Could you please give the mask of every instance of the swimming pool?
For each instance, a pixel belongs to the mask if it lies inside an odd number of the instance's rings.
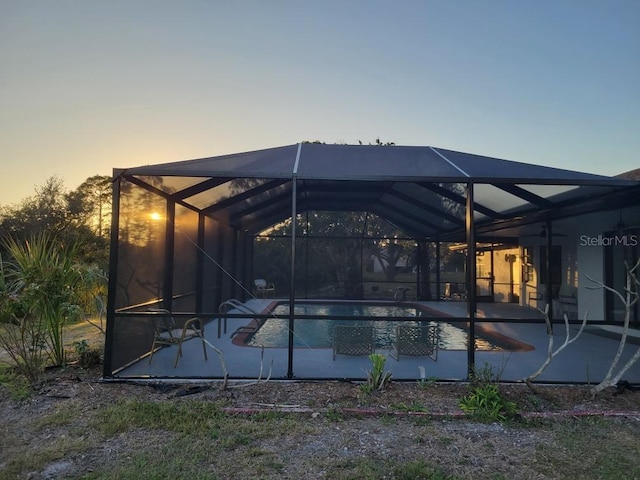
[[[395,334],[396,327],[403,324],[414,325],[422,325],[439,324],[440,328],[439,348],[446,350],[467,350],[468,335],[463,322],[458,322],[458,326],[436,317],[434,313],[416,304],[367,304],[352,302],[326,303],[306,303],[296,303],[294,311],[296,316],[313,317],[318,318],[296,318],[294,328],[294,348],[331,348],[333,344],[333,330],[336,325],[368,325],[373,320],[353,319],[359,317],[373,317],[392,320],[375,320],[376,348],[389,349]],[[277,304],[270,312],[274,317],[255,323],[255,330],[243,336],[241,343],[246,346],[272,348],[287,348],[289,340],[289,303]],[[527,345],[515,340],[511,342],[499,337],[494,338],[476,331],[476,350],[488,351],[519,350],[519,345]]]

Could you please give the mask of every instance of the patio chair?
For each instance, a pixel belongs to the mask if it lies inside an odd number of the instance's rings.
[[[175,369],[182,354],[182,344],[191,338],[200,337],[202,341],[203,350],[205,361],[208,361],[204,333],[204,322],[198,317],[191,318],[185,321],[182,327],[179,327],[176,321],[169,311],[164,309],[149,309],[149,311],[158,314],[153,316],[152,322],[154,327],[154,336],[149,361],[151,365],[154,353],[157,348],[164,346],[177,345],[177,351],[174,364]]]
[[[254,282],[255,289],[255,293],[256,297],[261,298],[275,297],[275,287],[274,283],[269,283],[264,279],[255,279]]]
[[[396,330],[396,337],[392,343],[392,347],[391,356],[397,360],[399,360],[400,355],[415,356],[426,356],[437,362],[438,349],[439,331],[438,325],[419,326],[407,325],[399,325]]]
[[[374,352],[375,348],[375,342],[374,327],[370,326],[358,326],[338,325],[333,328],[333,361],[338,354],[343,355],[357,356],[368,355]]]

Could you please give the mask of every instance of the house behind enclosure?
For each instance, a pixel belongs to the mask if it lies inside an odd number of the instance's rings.
[[[473,324],[481,304],[504,304],[540,308],[549,303],[553,318],[581,319],[588,312],[590,321],[620,327],[624,317],[623,305],[612,293],[596,289],[587,276],[621,290],[625,282],[625,264],[631,265],[639,259],[640,225],[640,190],[637,171],[613,178],[503,160],[431,147],[301,144],[201,159],[115,170],[108,319],[104,375],[110,377],[147,358],[154,338],[149,309],[164,309],[179,318],[197,316],[210,320],[220,317],[220,306],[231,299],[242,303],[252,298],[255,278],[265,278],[276,285],[275,296],[295,302],[307,298],[442,302],[465,302],[468,320]],[[640,328],[637,304],[631,313],[631,327]]]

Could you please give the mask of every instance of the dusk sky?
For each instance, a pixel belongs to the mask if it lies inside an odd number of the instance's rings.
[[[58,175],[71,190],[92,174],[111,175],[113,168],[184,160],[318,140],[330,143],[374,142],[376,138],[402,145],[427,145],[512,160],[612,176],[640,166],[640,0],[430,0],[252,1],[72,0],[0,0],[0,205],[13,204],[30,195],[51,176]]]

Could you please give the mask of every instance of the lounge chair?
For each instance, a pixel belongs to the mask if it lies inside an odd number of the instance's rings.
[[[265,279],[254,279],[255,292],[255,296],[259,298],[266,298],[271,297],[271,298],[275,297],[275,287],[274,283],[267,283]]]
[[[432,358],[435,362],[437,359],[438,351],[439,329],[438,325],[419,326],[405,325],[399,325],[396,330],[396,337],[392,344],[391,356],[398,360],[400,355],[415,356],[426,356]]]
[[[374,352],[375,348],[375,342],[374,327],[370,326],[358,326],[338,325],[333,328],[333,359],[335,360],[337,354],[343,355],[358,356],[368,355]]]
[[[149,360],[149,365],[152,361],[154,353],[158,347],[173,345],[177,345],[177,351],[174,363],[174,369],[177,365],[179,360],[182,355],[182,344],[191,338],[200,337],[202,341],[203,350],[205,361],[208,359],[204,337],[204,322],[198,317],[191,318],[185,321],[182,327],[179,327],[176,321],[169,311],[164,309],[149,309],[150,312],[155,313],[152,320],[154,328],[154,337]]]

